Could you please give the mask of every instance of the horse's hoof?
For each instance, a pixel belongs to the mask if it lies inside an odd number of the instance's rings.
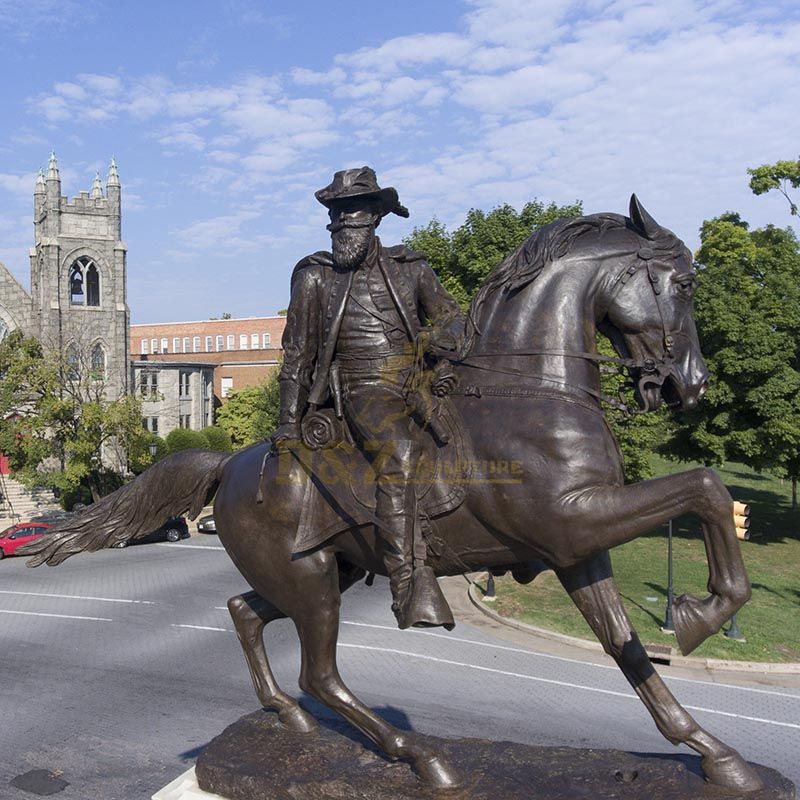
[[[707,638],[718,630],[709,625],[706,618],[708,613],[702,602],[693,596],[684,594],[673,601],[673,626],[677,642],[682,655],[687,655],[697,648]]]
[[[312,732],[318,728],[318,723],[316,719],[301,708],[296,705],[291,707],[281,709],[278,713],[278,719],[285,727],[294,732],[299,733],[308,733]]]
[[[437,756],[431,757],[421,757],[413,761],[413,768],[420,780],[424,783],[439,790],[457,789],[462,786],[463,780],[457,771],[453,769]]]
[[[749,793],[763,788],[763,782],[753,768],[735,750],[731,750],[727,754],[720,757],[713,758],[709,756],[702,759],[701,765],[707,781],[715,786],[739,793]]]

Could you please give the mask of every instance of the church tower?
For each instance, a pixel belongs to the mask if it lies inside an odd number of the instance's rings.
[[[61,194],[61,181],[55,154],[51,154],[46,175],[40,171],[34,190],[34,218],[35,246],[30,250],[31,272],[31,332],[46,348],[59,349],[76,369],[88,369],[99,381],[102,377],[106,397],[114,399],[129,391],[129,338],[130,316],[126,300],[126,246],[121,239],[121,189],[116,161],[112,159],[108,172],[104,196],[100,175],[96,174],[90,191],[82,191],[71,201]]]

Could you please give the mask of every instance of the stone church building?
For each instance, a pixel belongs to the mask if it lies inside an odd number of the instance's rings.
[[[130,348],[130,315],[126,294],[126,246],[121,237],[121,186],[116,162],[112,159],[104,188],[98,173],[89,191],[81,191],[72,200],[63,195],[56,156],[52,153],[46,174],[40,170],[34,189],[34,245],[30,250],[30,294],[2,264],[0,264],[0,340],[16,328],[39,339],[45,348],[62,352],[68,365],[75,365],[76,375],[90,375],[92,380],[103,380],[103,394],[111,400],[136,390],[147,380],[146,400],[152,405],[157,399],[161,424],[157,431],[162,437],[178,426],[200,429],[213,423],[213,364],[131,360]],[[142,424],[151,429],[152,410],[146,409]]]

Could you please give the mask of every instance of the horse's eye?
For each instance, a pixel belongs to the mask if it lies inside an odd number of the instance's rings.
[[[682,293],[689,295],[693,294],[696,287],[696,279],[690,276],[682,278],[678,281],[678,285]]]

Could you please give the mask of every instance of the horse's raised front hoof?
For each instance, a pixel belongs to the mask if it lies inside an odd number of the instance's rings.
[[[677,598],[673,603],[673,625],[677,643],[682,654],[687,655],[697,648],[704,640],[719,630],[707,622],[708,610],[703,602],[692,596],[685,594]]]
[[[456,789],[462,786],[463,780],[457,771],[450,767],[444,760],[437,756],[422,756],[412,760],[412,768],[422,782],[434,788],[441,790]]]
[[[318,723],[316,719],[305,711],[298,705],[294,705],[279,710],[278,715],[279,720],[285,727],[294,732],[299,733],[308,733],[312,732],[318,728]]]
[[[763,782],[754,769],[734,750],[729,750],[725,755],[716,757],[707,756],[702,759],[701,766],[708,782],[718,787],[738,793],[750,793],[763,788]]]

